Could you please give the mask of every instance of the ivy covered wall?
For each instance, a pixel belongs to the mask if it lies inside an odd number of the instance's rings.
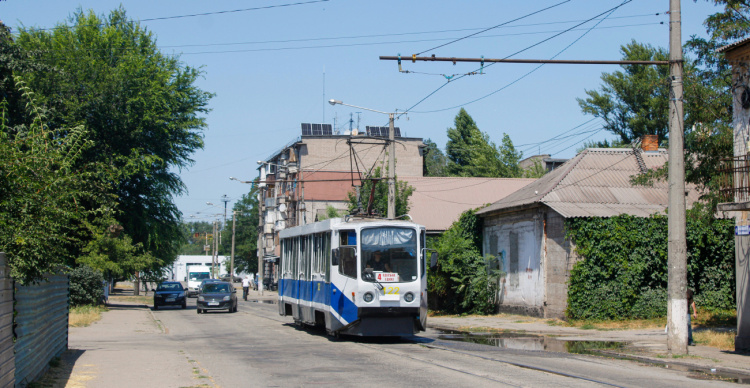
[[[577,252],[583,259],[574,265],[569,281],[567,317],[574,319],[608,319],[649,318],[667,316],[667,216],[661,215],[644,218],[622,215],[609,218],[575,218],[564,221],[567,233]],[[695,302],[699,308],[714,310],[735,308],[735,257],[733,229],[734,219],[713,219],[697,216],[692,210],[687,216],[688,286],[695,291]]]

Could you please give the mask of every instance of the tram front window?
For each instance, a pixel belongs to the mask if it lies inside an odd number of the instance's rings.
[[[418,279],[417,233],[414,229],[391,227],[363,229],[361,233],[361,246],[362,256],[361,267],[362,279],[366,281],[393,282],[412,282]]]

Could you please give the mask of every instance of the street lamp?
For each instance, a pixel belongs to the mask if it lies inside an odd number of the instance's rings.
[[[346,104],[339,100],[332,99],[328,102],[333,106],[337,105],[342,105],[388,115],[389,117],[389,156],[388,179],[388,198],[387,219],[394,219],[395,215],[395,152],[394,119],[395,113],[390,113],[353,105]]]

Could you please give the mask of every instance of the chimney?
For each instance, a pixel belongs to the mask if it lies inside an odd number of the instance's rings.
[[[656,135],[643,135],[641,144],[643,152],[644,151],[649,152],[653,152],[658,151],[658,136]]]

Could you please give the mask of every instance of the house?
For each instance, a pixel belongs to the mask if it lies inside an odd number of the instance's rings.
[[[735,234],[735,253],[737,320],[737,334],[735,338],[735,350],[750,350],[750,222],[748,215],[750,211],[750,140],[750,81],[750,37],[720,48],[716,51],[724,54],[732,67],[733,121],[734,155],[726,172],[728,202],[719,205],[719,210],[729,212],[729,216],[734,216],[736,221]]]
[[[409,199],[409,215],[413,221],[425,226],[428,234],[439,234],[448,229],[460,216],[465,211],[478,208],[497,201],[535,181],[537,179],[517,178],[452,177],[420,177],[398,177],[409,185],[413,187],[414,191]]]
[[[584,150],[572,159],[530,184],[476,213],[483,219],[483,253],[501,257],[507,274],[500,284],[499,311],[551,318],[563,318],[567,303],[567,281],[572,267],[579,259],[570,243],[565,237],[564,219],[579,217],[609,217],[624,214],[646,217],[655,213],[663,213],[668,206],[668,187],[666,182],[656,182],[651,186],[634,186],[629,179],[633,176],[664,165],[668,158],[667,150],[653,148],[648,150],[638,149],[592,148]],[[699,194],[693,186],[688,185],[686,200],[688,206],[698,200]]]

